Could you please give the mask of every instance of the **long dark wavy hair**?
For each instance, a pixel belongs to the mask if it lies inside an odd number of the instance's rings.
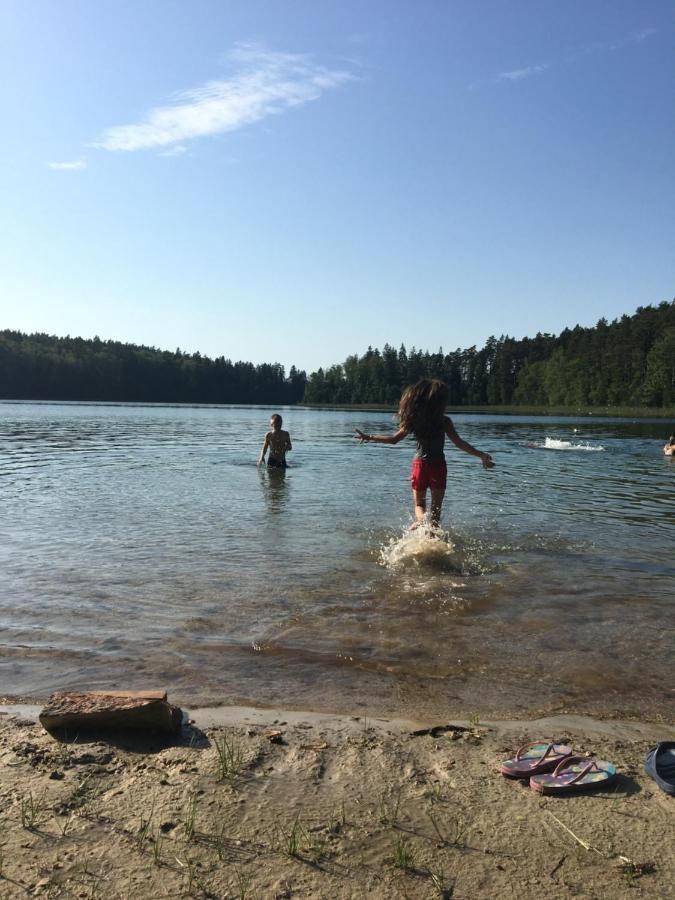
[[[418,436],[430,436],[442,429],[445,410],[448,400],[448,389],[444,382],[437,379],[422,379],[414,385],[407,388],[401,397],[398,414],[401,425],[407,431]]]

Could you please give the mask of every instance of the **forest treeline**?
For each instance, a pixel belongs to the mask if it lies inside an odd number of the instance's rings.
[[[29,335],[14,331],[1,331],[0,336],[0,399],[12,399],[146,402],[295,404],[303,399],[307,375],[292,367],[287,377],[283,366],[276,364],[255,365],[248,362],[233,362],[222,357],[211,359],[195,353],[161,351],[154,348],[98,339],[62,338],[41,334]]]
[[[675,301],[639,308],[633,316],[626,315],[610,323],[602,318],[595,327],[565,329],[560,335],[542,334],[518,340],[508,336],[490,337],[484,347],[432,353],[402,346],[398,350],[388,345],[381,350],[369,348],[363,356],[350,356],[344,363],[311,373],[305,391],[305,402],[311,404],[350,404],[371,403],[396,404],[403,389],[422,377],[437,377],[448,383],[451,406],[471,405],[582,406],[645,406],[658,407],[675,405]]]
[[[608,323],[604,318],[595,327],[566,329],[557,336],[541,333],[532,338],[491,337],[482,348],[472,347],[445,353],[385,346],[382,350],[369,348],[363,356],[351,355],[342,364],[320,369],[308,376],[293,366],[287,375],[281,364],[255,364],[186,353],[178,349],[174,352],[119,342],[0,331],[0,399],[18,399],[209,403],[318,404],[396,404],[403,389],[423,376],[442,378],[449,386],[451,406],[511,405],[571,407],[594,406],[675,406],[675,301],[640,308],[633,314]]]

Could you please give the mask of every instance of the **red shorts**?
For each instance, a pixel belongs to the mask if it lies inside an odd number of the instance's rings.
[[[414,458],[411,476],[411,486],[414,491],[425,491],[429,488],[433,490],[440,489],[445,490],[447,478],[447,467],[445,458],[429,460]]]

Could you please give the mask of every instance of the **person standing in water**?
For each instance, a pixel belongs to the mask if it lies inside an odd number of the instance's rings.
[[[668,442],[664,445],[663,452],[666,456],[675,456],[675,436],[670,435]]]
[[[416,384],[406,389],[400,400],[398,415],[400,422],[400,429],[394,435],[378,435],[366,434],[356,428],[356,438],[361,442],[373,442],[385,444],[396,444],[412,433],[416,440],[417,449],[412,468],[411,478],[417,526],[424,521],[427,507],[427,490],[431,491],[431,507],[430,524],[434,527],[438,526],[446,488],[447,468],[444,453],[444,443],[446,435],[460,450],[480,458],[485,469],[493,468],[495,464],[489,454],[476,449],[458,435],[450,418],[444,414],[448,399],[448,387],[440,380],[422,379]]]
[[[289,433],[281,428],[283,423],[282,416],[278,414],[271,415],[270,424],[271,430],[266,433],[258,462],[258,465],[264,464],[267,451],[269,450],[269,456],[267,462],[268,468],[287,469],[286,457],[286,453],[292,449],[292,444],[290,438]]]

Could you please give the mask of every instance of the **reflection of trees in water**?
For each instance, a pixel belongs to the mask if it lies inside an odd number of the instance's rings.
[[[283,511],[287,505],[289,490],[285,469],[268,468],[267,466],[260,466],[259,470],[262,489],[268,511],[275,514]]]

